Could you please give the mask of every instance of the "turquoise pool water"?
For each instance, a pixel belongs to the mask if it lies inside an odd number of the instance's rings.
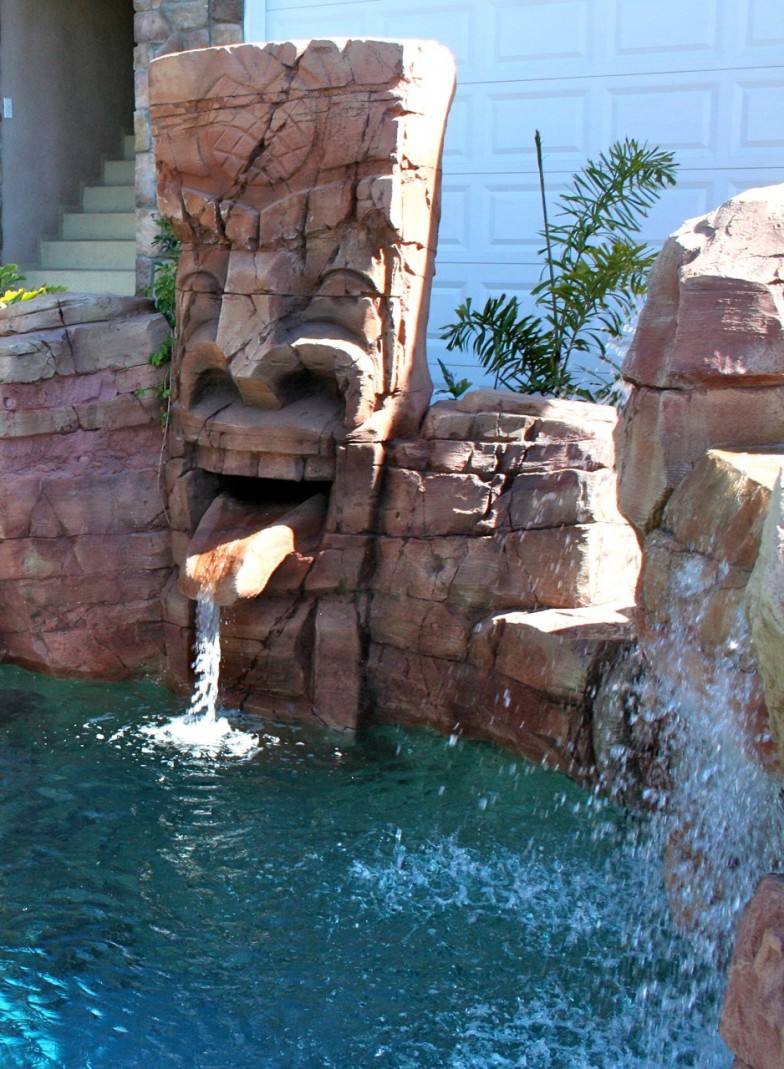
[[[57,682],[5,666],[0,671],[0,1067],[250,1069],[507,1069],[658,1069],[727,1067],[731,1060],[715,1034],[716,1004],[700,995],[703,977],[665,920],[658,868],[633,849],[641,827],[558,776],[530,766],[490,747],[400,730],[380,730],[361,736],[254,725],[260,744],[244,756],[198,756],[144,732],[183,711],[183,703],[152,684],[104,686]]]

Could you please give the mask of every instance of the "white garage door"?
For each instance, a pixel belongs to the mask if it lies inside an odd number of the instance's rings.
[[[504,292],[523,296],[539,277],[540,217],[533,137],[535,128],[541,130],[550,194],[557,194],[586,160],[619,138],[632,137],[673,150],[680,164],[678,184],[653,210],[643,235],[656,245],[684,220],[710,210],[738,191],[784,180],[784,0],[344,0],[246,0],[246,38],[254,41],[329,36],[430,37],[450,46],[458,62],[458,90],[450,117],[445,146],[443,213],[431,313],[429,354],[433,366],[437,355],[478,385],[483,377],[469,357],[445,353],[437,332],[467,295],[482,303],[488,295]],[[442,384],[437,365],[433,382]]]

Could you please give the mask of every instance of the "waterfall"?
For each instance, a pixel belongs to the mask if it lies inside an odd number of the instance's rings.
[[[703,637],[710,626],[711,596],[727,580],[727,568],[718,567],[709,590],[700,561],[686,557],[673,567],[667,619],[642,633],[642,646],[651,674],[640,683],[638,714],[660,725],[660,758],[668,767],[667,783],[649,793],[655,812],[631,852],[650,873],[661,863],[669,908],[682,935],[680,960],[681,996],[672,1000],[665,990],[645,990],[644,996],[657,1018],[666,1013],[675,1034],[688,1035],[688,1019],[705,1015],[716,1028],[738,921],[761,876],[781,865],[784,849],[780,780],[766,768],[761,756],[765,741],[748,721],[748,711],[758,703],[754,656],[742,597],[738,599],[734,613],[723,618],[726,625],[707,655]],[[633,937],[643,955],[667,959],[668,948],[651,943],[645,920]],[[717,1052],[694,1064],[723,1067],[725,1056]],[[641,900],[640,913],[648,913],[649,905]]]
[[[256,749],[259,741],[258,736],[233,726],[229,718],[219,714],[220,634],[220,608],[215,602],[209,592],[203,591],[198,595],[196,613],[196,638],[193,664],[194,676],[194,690],[186,713],[169,721],[163,725],[144,729],[155,742],[172,745],[195,754],[244,756]]]
[[[217,709],[221,651],[220,646],[220,610],[208,593],[202,591],[197,598],[196,623],[196,648],[193,665],[195,680],[195,684],[187,715],[193,718],[200,718],[206,724],[215,723],[217,719]]]

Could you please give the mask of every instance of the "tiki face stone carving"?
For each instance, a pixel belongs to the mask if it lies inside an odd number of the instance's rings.
[[[333,440],[381,440],[415,430],[427,405],[431,388],[425,360],[424,341],[437,228],[437,182],[443,129],[454,86],[454,64],[449,52],[431,41],[314,41],[211,49],[162,57],[150,66],[150,97],[158,160],[158,203],[185,245],[178,281],[180,362],[178,403],[185,435],[195,441],[241,441],[243,450],[269,449],[264,427],[305,426]]]

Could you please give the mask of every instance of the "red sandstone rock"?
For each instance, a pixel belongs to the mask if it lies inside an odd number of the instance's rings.
[[[230,409],[221,404],[220,447],[234,449],[231,424],[244,428],[246,411],[286,411],[305,392],[330,400],[336,422],[325,437],[358,436],[356,440],[379,441],[416,429],[429,397],[430,385],[424,353],[424,334],[435,246],[440,158],[444,121],[454,87],[454,64],[446,50],[433,42],[355,41],[246,45],[161,57],[150,65],[149,100],[158,153],[158,203],[188,246],[179,273],[182,350],[182,415],[216,423],[203,407],[230,384],[236,398]],[[191,420],[188,433],[200,433]]]
[[[31,668],[64,675],[110,678],[128,676],[141,665],[160,663],[162,650],[161,592],[171,569],[171,553],[158,474],[161,445],[160,408],[150,389],[161,376],[148,363],[149,352],[165,338],[169,328],[145,300],[68,294],[44,296],[0,311],[0,364],[5,411],[0,423],[0,587],[2,591],[0,626],[7,657]],[[37,358],[48,349],[52,360],[42,362]]]
[[[784,216],[784,186],[772,186],[738,195],[704,218],[689,221],[669,239],[657,263],[632,347],[622,367],[625,378],[634,385],[619,428],[619,498],[622,510],[642,536],[656,526],[664,503],[673,489],[708,448],[755,446],[779,443],[784,412],[784,368],[781,357],[784,337],[780,234]]]
[[[761,881],[743,916],[738,930],[721,1020],[720,1031],[731,1052],[753,1069],[779,1069],[784,1063],[784,877],[769,875]]]
[[[344,598],[320,599],[317,606],[315,621],[315,642],[313,654],[313,670],[314,676],[313,709],[318,718],[329,727],[357,727],[357,711],[360,707],[363,681],[363,655],[360,620],[357,605],[352,597]]]
[[[506,613],[487,618],[475,631],[472,639],[471,660],[480,655],[477,647],[487,643],[491,648],[496,671],[552,698],[577,704],[584,702],[592,683],[597,681],[605,661],[616,655],[618,644],[628,644],[633,638],[631,610],[628,605],[606,605],[580,609]]]
[[[633,532],[617,513],[612,465],[615,412],[609,407],[483,390],[426,409],[429,387],[424,362],[424,334],[437,221],[439,160],[443,115],[451,90],[451,69],[440,46],[418,42],[317,41],[211,50],[158,60],[150,70],[150,100],[158,147],[158,185],[161,208],[187,243],[177,282],[180,317],[167,475],[175,560],[182,565],[197,523],[211,543],[236,541],[225,516],[216,521],[210,499],[243,478],[252,500],[269,509],[289,498],[282,482],[325,481],[331,502],[321,542],[295,554],[291,537],[275,549],[271,564],[286,556],[266,585],[222,613],[223,677],[232,700],[249,710],[352,726],[370,714],[493,738],[580,776],[592,775],[591,738],[585,694],[587,680],[604,647],[585,620],[585,651],[574,634],[548,635],[539,675],[523,682],[506,645],[500,663],[470,660],[478,625],[502,611],[582,606],[629,597],[636,581],[638,550]],[[181,646],[189,615],[171,591],[167,600],[173,663],[184,664]],[[559,649],[577,665],[566,691],[544,678]]]

